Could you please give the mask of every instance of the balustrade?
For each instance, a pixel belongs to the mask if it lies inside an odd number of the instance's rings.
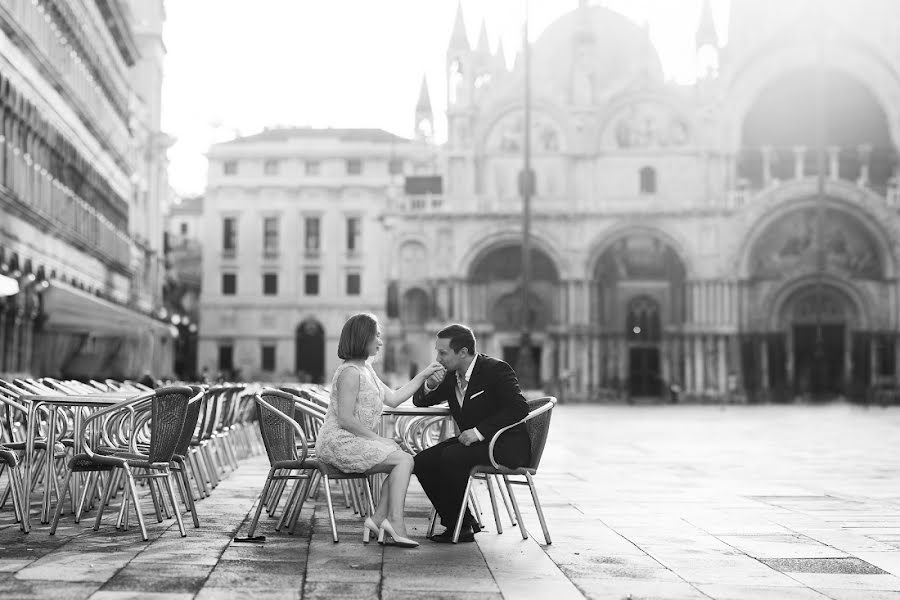
[[[750,191],[767,188],[782,181],[797,180],[817,176],[820,168],[816,149],[809,146],[798,145],[789,147],[762,146],[757,148],[742,148],[737,156],[734,188],[729,195],[730,205],[739,206],[747,201]],[[893,149],[876,147],[868,143],[852,147],[830,146],[826,148],[824,163],[821,168],[828,179],[850,181],[861,187],[870,189],[884,196],[889,203],[896,204],[899,200],[897,171],[898,161]]]

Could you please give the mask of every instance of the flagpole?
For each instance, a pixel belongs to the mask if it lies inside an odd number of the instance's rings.
[[[531,285],[531,240],[530,236],[531,216],[531,199],[534,191],[535,179],[531,166],[531,99],[530,46],[528,36],[529,0],[525,0],[525,18],[523,30],[524,103],[523,136],[524,165],[519,177],[519,190],[522,197],[523,214],[522,219],[522,256],[521,261],[522,273],[520,326],[521,330],[520,348],[517,359],[516,370],[520,385],[524,389],[536,389],[538,385],[537,369],[533,357],[530,331],[531,325],[530,289]]]

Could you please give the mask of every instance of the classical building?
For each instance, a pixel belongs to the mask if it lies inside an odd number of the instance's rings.
[[[209,151],[209,177],[203,207],[203,273],[198,357],[200,369],[230,377],[325,381],[337,365],[337,343],[344,320],[355,312],[368,311],[384,317],[386,302],[386,275],[390,258],[386,229],[380,219],[394,199],[404,193],[404,173],[414,173],[429,149],[378,129],[278,128],[215,145]]]
[[[898,369],[900,193],[896,174],[900,113],[900,41],[894,33],[900,5],[889,0],[841,1],[733,0],[727,46],[720,49],[708,2],[704,2],[696,38],[703,74],[693,86],[666,82],[648,31],[611,10],[584,2],[546,28],[531,46],[531,158],[536,177],[531,226],[533,249],[528,321],[543,387],[590,401],[612,392],[661,398],[675,384],[687,395],[719,396],[734,388],[754,399],[862,394],[874,382],[897,379]],[[431,336],[447,320],[472,324],[484,351],[516,362],[522,323],[522,204],[516,181],[523,164],[524,68],[521,54],[511,72],[489,48],[484,30],[473,49],[459,12],[447,51],[448,139],[439,152],[444,194],[426,201],[411,192],[396,197],[384,217],[389,237],[388,288],[397,301],[387,328],[403,361],[423,363],[433,355]]]
[[[0,160],[0,273],[18,281],[19,293],[0,299],[0,371],[71,377],[137,377],[147,370],[157,377],[171,374],[171,334],[168,326],[153,317],[161,305],[162,205],[168,195],[166,149],[171,141],[160,129],[160,95],[164,49],[161,33],[165,17],[162,0],[83,0],[68,2],[53,0],[10,0],[0,4],[0,110],[2,114]]]

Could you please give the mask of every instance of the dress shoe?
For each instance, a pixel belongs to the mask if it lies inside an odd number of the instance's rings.
[[[369,543],[370,537],[370,533],[374,533],[377,539],[380,535],[381,531],[374,521],[371,517],[367,517],[364,522],[363,537],[363,543]],[[380,540],[379,538],[379,543],[384,543]]]
[[[432,541],[436,543],[453,543],[453,528],[448,528],[440,534],[436,534],[429,538]],[[465,543],[474,542],[474,536],[473,529],[469,526],[464,525],[461,529],[458,539],[458,543]]]
[[[393,541],[393,545],[406,548],[414,548],[419,546],[418,542],[408,538],[401,536],[397,534],[390,522],[386,519],[384,519],[381,524],[378,539],[379,543],[384,544],[386,536],[390,537]]]

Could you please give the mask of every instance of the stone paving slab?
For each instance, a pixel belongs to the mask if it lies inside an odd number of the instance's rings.
[[[267,537],[263,544],[233,542],[234,535],[245,535],[267,468],[267,460],[258,456],[243,461],[198,508],[202,526],[181,539],[173,522],[148,518],[149,542],[142,542],[136,525],[126,532],[114,529],[115,510],[108,511],[99,532],[92,531],[92,513],[78,525],[66,514],[55,537],[37,522],[32,533],[24,536],[12,521],[11,506],[0,510],[0,598],[128,599],[311,598],[434,598],[487,600],[529,598],[779,600],[900,600],[900,461],[894,446],[900,435],[900,408],[869,409],[839,404],[822,406],[559,406],[555,412],[548,446],[536,481],[554,544],[546,545],[527,490],[515,488],[529,537],[524,541],[501,505],[502,534],[497,534],[484,485],[476,485],[487,531],[477,535],[475,544],[441,545],[423,540],[428,523],[428,501],[414,480],[408,497],[408,530],[422,545],[415,550],[361,543],[361,520],[335,495],[339,544],[333,544],[323,495],[303,510],[295,535],[274,531],[275,520],[264,514],[257,532]]]

